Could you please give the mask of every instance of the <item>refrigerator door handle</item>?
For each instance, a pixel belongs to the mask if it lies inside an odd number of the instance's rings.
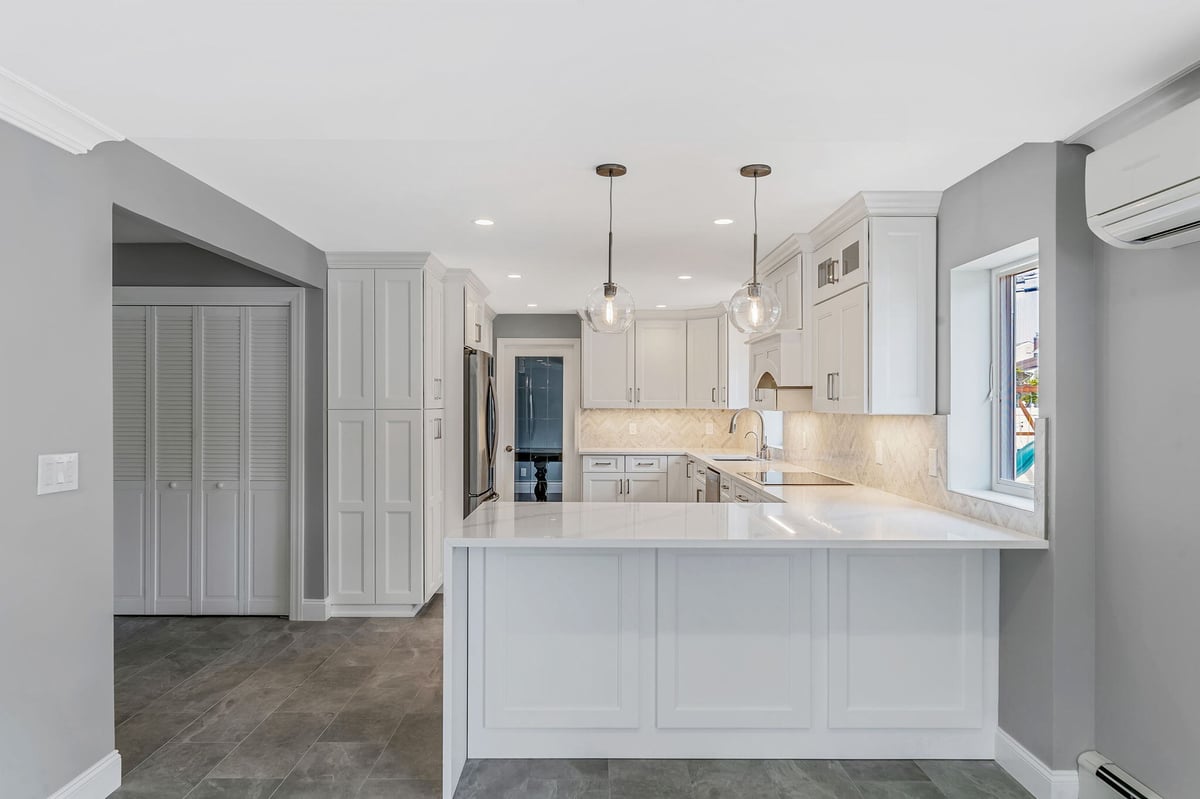
[[[487,390],[487,410],[490,426],[488,445],[488,466],[494,466],[497,452],[498,440],[498,426],[497,409],[494,384],[494,380],[489,375]]]

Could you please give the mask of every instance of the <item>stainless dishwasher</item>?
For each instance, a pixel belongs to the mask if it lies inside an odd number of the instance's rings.
[[[721,500],[721,473],[712,468],[708,468],[705,477],[705,502],[719,503]]]

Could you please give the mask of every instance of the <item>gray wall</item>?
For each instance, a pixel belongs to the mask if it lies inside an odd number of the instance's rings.
[[[1000,727],[1054,769],[1073,769],[1075,757],[1093,743],[1095,548],[1094,384],[1096,319],[1095,314],[1096,281],[1092,263],[1092,237],[1086,226],[1083,204],[1083,169],[1086,147],[1057,144],[1025,144],[945,191],[939,215],[939,413],[949,412],[949,271],[954,267],[1034,237],[1039,237],[1041,277],[1041,414],[1050,420],[1049,473],[1043,477],[1053,489],[1046,522],[1050,552],[1004,552],[1001,572]]]
[[[581,318],[576,314],[502,314],[495,317],[493,325],[493,334],[495,339],[506,338],[573,338],[577,339],[581,337]]]
[[[112,465],[110,247],[111,210],[102,161],[75,157],[0,122],[0,259],[7,280],[0,302],[0,370],[6,387],[0,393],[0,504],[3,508],[3,555],[0,559],[0,632],[6,654],[0,667],[0,792],[13,799],[43,799],[113,750],[112,581]],[[57,495],[34,495],[37,454],[78,451],[81,490]]]
[[[1195,676],[1200,657],[1200,583],[1195,572],[1200,564],[1200,506],[1197,501],[1195,453],[1200,449],[1200,371],[1197,367],[1196,313],[1200,305],[1200,245],[1160,251],[1134,252],[1113,248],[1096,241],[1096,268],[1099,285],[1098,455],[1096,747],[1165,797],[1195,796],[1200,781],[1200,683]]]
[[[113,286],[195,286],[278,287],[296,284],[266,272],[255,269],[190,244],[173,244],[147,243],[143,244],[114,244],[113,249]]]
[[[4,509],[4,555],[0,560],[0,636],[8,653],[0,670],[0,771],[5,799],[44,799],[114,749],[112,630],[112,498],[111,307],[113,204],[118,203],[245,262],[254,263],[313,287],[324,287],[325,256],[287,231],[128,142],[103,144],[89,155],[73,156],[0,122],[0,259],[8,282],[0,300],[0,369],[6,389],[0,396],[0,504]],[[33,492],[37,454],[65,451],[80,453],[80,491],[38,497]]]
[[[324,293],[322,289],[306,288],[305,312],[307,327],[305,337],[306,374],[305,409],[305,554],[304,597],[321,599],[325,597],[325,498],[324,481],[325,411]],[[275,287],[296,285],[298,281],[284,279],[189,244],[113,244],[113,286],[200,286]]]

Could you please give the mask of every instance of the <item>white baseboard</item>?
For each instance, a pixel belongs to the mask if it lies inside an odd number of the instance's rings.
[[[105,799],[121,786],[121,759],[119,753],[114,750],[50,796],[49,799]]]
[[[1079,799],[1079,779],[1077,770],[1052,770],[1013,738],[1002,730],[998,729],[996,736],[995,761],[1010,775],[1037,799]]]
[[[327,621],[330,617],[330,608],[328,599],[310,599],[306,598],[302,600],[301,611],[301,621]]]
[[[331,617],[408,618],[416,616],[423,606],[419,605],[378,604],[373,605],[331,604],[329,612]]]

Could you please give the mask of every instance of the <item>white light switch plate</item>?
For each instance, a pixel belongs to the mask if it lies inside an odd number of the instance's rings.
[[[38,495],[78,490],[78,453],[43,454],[38,456],[38,470],[37,491]]]
[[[875,445],[875,461],[877,465],[882,465],[884,462],[884,451],[883,442],[880,440],[876,440]]]
[[[712,422],[708,422],[706,425],[706,435],[712,435],[716,432]]]
[[[638,428],[636,423],[630,422],[628,426],[628,430],[630,435],[636,435],[638,432]]]

